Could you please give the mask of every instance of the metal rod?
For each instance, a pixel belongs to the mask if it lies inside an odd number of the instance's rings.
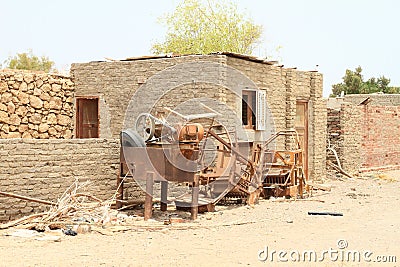
[[[161,203],[160,207],[161,211],[167,211],[167,203],[168,185],[168,181],[161,181]]]
[[[55,203],[50,201],[42,200],[34,198],[24,196],[11,193],[8,193],[0,191],[0,195],[9,196],[7,197],[12,197],[24,200],[35,202],[43,204],[52,205],[58,205]]]
[[[192,199],[191,214],[191,218],[192,220],[196,220],[198,215],[198,207],[199,189],[199,174],[195,174],[193,183],[192,192]]]
[[[146,221],[152,217],[153,193],[154,173],[150,172],[148,172],[146,178],[146,194],[145,199],[144,216],[144,220]]]

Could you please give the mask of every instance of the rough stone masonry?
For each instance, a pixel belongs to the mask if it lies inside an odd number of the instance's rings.
[[[26,71],[12,70],[2,70],[0,73],[0,138],[33,138],[37,139],[60,138],[72,139],[73,133],[74,97],[73,84],[70,78],[62,75],[54,74],[35,73]]]

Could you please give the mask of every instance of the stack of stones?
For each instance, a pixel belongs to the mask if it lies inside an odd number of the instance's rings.
[[[73,132],[73,113],[74,85],[70,78],[62,75],[55,74],[35,73],[26,71],[8,70],[2,70],[0,73],[0,138],[38,138],[42,139],[53,138],[72,138]]]

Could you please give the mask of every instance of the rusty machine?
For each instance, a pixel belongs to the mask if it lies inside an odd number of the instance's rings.
[[[119,193],[116,206],[120,207],[124,204],[123,195],[123,185],[126,177],[133,177],[142,187],[146,191],[145,210],[145,220],[151,217],[153,189],[154,182],[159,182],[161,186],[161,210],[167,210],[168,194],[168,182],[188,184],[192,192],[173,198],[177,208],[187,208],[191,210],[193,220],[197,216],[197,212],[203,210],[211,211],[217,203],[223,200],[234,200],[252,205],[256,203],[259,197],[282,196],[302,197],[305,183],[307,179],[303,164],[303,153],[297,132],[293,130],[287,130],[278,132],[263,142],[239,141],[234,131],[228,131],[226,127],[218,123],[216,119],[218,113],[208,107],[211,112],[202,114],[185,116],[171,109],[167,110],[181,118],[181,122],[173,126],[164,119],[145,113],[139,115],[135,124],[135,129],[128,129],[121,132],[121,155],[120,174],[118,179]],[[281,143],[285,149],[276,149],[277,139],[284,139]]]

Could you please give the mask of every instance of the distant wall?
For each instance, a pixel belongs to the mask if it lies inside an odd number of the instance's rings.
[[[72,138],[73,134],[74,98],[74,86],[70,78],[63,75],[38,73],[28,71],[12,70],[0,70],[0,138],[34,138],[38,139],[57,138]]]
[[[109,199],[114,194],[117,187],[117,175],[119,164],[119,140],[115,139],[62,139],[54,140],[48,139],[44,140],[30,139],[0,139],[0,191],[8,192],[55,202],[70,185],[77,179],[81,181],[91,180],[88,192],[101,199]],[[48,206],[42,204],[6,197],[0,195],[0,221],[6,221],[46,209]],[[135,188],[128,193],[136,197],[141,197],[141,191]]]
[[[341,162],[344,169],[349,172],[354,172],[385,169],[400,169],[400,105],[377,105],[375,104],[388,103],[395,104],[399,95],[392,95],[390,96],[382,97],[380,101],[373,101],[366,105],[357,105],[347,102],[343,102],[339,109],[328,109],[328,137],[332,145],[335,145],[337,151]],[[364,95],[361,102],[371,95]],[[333,160],[332,156],[326,159]],[[361,99],[357,99],[356,103]]]

